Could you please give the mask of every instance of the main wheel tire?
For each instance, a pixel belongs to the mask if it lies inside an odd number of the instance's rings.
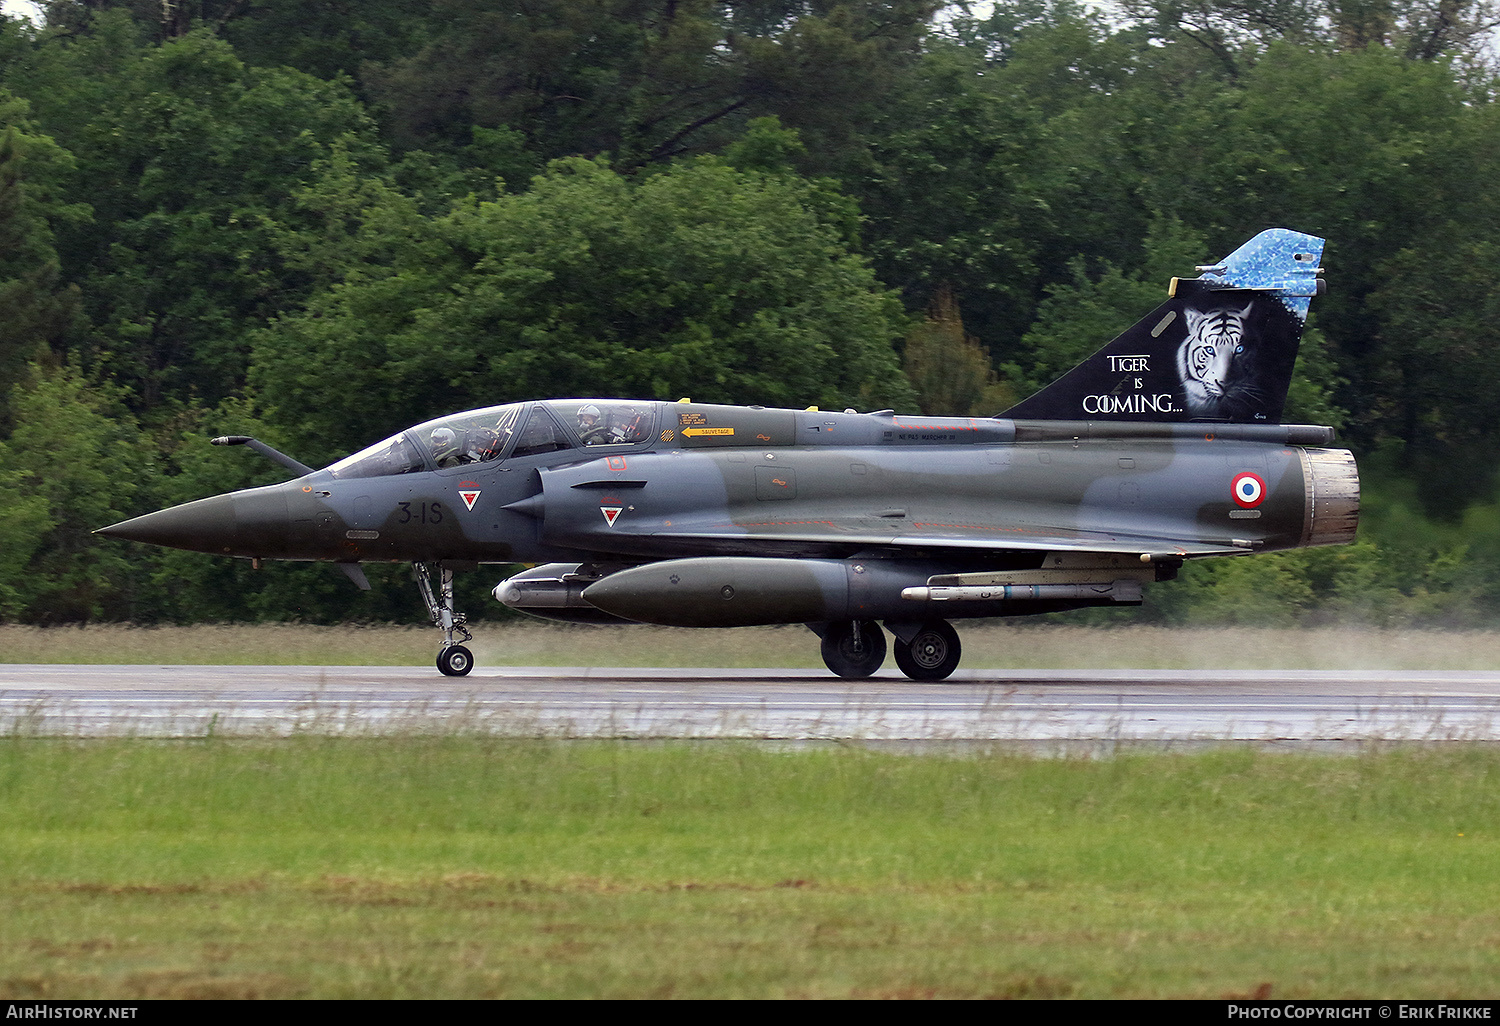
[[[825,663],[831,671],[841,677],[851,679],[868,678],[880,668],[887,654],[887,644],[881,628],[876,621],[860,621],[860,650],[855,650],[854,624],[851,620],[831,624],[822,639],[821,652]]]
[[[437,668],[446,676],[463,676],[468,674],[474,666],[474,661],[471,651],[461,645],[453,645],[440,652],[436,661]]]
[[[908,644],[896,642],[895,657],[898,666],[905,675],[913,680],[932,681],[946,679],[957,667],[961,657],[961,645],[957,632],[947,621],[938,620],[924,623]]]

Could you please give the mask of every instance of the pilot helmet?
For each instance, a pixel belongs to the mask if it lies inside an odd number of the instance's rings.
[[[452,447],[456,442],[456,435],[450,428],[440,427],[433,431],[431,438],[431,445],[434,450],[442,450]]]
[[[579,408],[576,416],[581,423],[587,416],[597,422],[601,415],[600,410],[595,406],[591,404],[587,404]]]

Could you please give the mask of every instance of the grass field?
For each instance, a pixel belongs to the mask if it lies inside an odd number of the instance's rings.
[[[959,625],[964,647],[963,668],[1055,668],[1500,670],[1500,632],[1383,631],[1340,628],[1303,630],[1128,627],[1106,629],[1044,624],[990,622]],[[141,628],[115,625],[45,628],[0,625],[0,663],[370,665],[428,666],[437,652],[438,634],[432,628],[388,625],[330,627],[272,624]],[[477,625],[471,646],[480,668],[504,666],[822,667],[816,639],[802,626],[718,630],[645,627],[572,627],[531,621],[507,626]]]
[[[1191,997],[1494,996],[1500,976],[1500,754],[1488,747],[1385,749],[1339,758],[1228,750],[1189,755],[1135,753],[1100,760],[894,754],[836,747],[780,752],[748,744],[505,741],[470,737],[341,740],[302,736],[286,741],[0,740],[0,997],[849,997]]]
[[[1126,750],[1107,758],[1036,758],[970,749],[914,755],[839,746],[780,750],[755,744],[520,741],[456,735],[184,741],[0,738],[0,998],[157,997],[1494,997],[1500,980],[1500,751],[1493,746],[1386,747],[1338,757],[1230,749],[1183,754]],[[1486,633],[1111,629],[1006,624],[963,627],[967,667],[1500,669],[1500,636]],[[437,635],[427,628],[279,626],[139,629],[0,627],[0,661],[24,662],[428,665]],[[707,631],[526,626],[482,627],[473,646],[482,665],[820,666],[815,641],[802,627]]]

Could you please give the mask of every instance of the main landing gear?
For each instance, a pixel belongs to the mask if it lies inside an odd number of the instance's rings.
[[[454,610],[453,570],[438,563],[440,582],[441,604],[434,593],[428,563],[413,562],[413,573],[432,622],[443,631],[443,643],[436,660],[438,670],[448,676],[465,676],[472,670],[474,663],[472,652],[454,639],[456,635],[462,635],[461,642],[471,641],[473,636],[466,628],[466,615]]]
[[[934,620],[918,623],[886,623],[895,637],[894,652],[897,665],[908,678],[921,681],[935,681],[948,678],[958,666],[961,656],[961,645],[957,632],[946,620]],[[820,626],[821,652],[825,663],[832,672],[845,679],[862,679],[873,675],[883,664],[887,651],[887,643],[879,624],[872,620],[835,622]]]
[[[822,637],[821,652],[826,665],[838,676],[851,679],[867,678],[877,671],[883,663],[887,652],[887,644],[879,626],[874,620],[836,622],[828,625]]]
[[[961,656],[961,644],[956,630],[945,619],[923,622],[903,641],[899,632],[895,652],[897,665],[906,676],[914,680],[931,681],[946,679],[958,666]]]

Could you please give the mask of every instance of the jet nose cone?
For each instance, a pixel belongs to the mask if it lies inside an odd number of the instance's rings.
[[[234,504],[230,495],[220,495],[162,510],[96,530],[96,534],[133,541],[205,552],[224,552],[233,550],[236,541],[237,527]]]

